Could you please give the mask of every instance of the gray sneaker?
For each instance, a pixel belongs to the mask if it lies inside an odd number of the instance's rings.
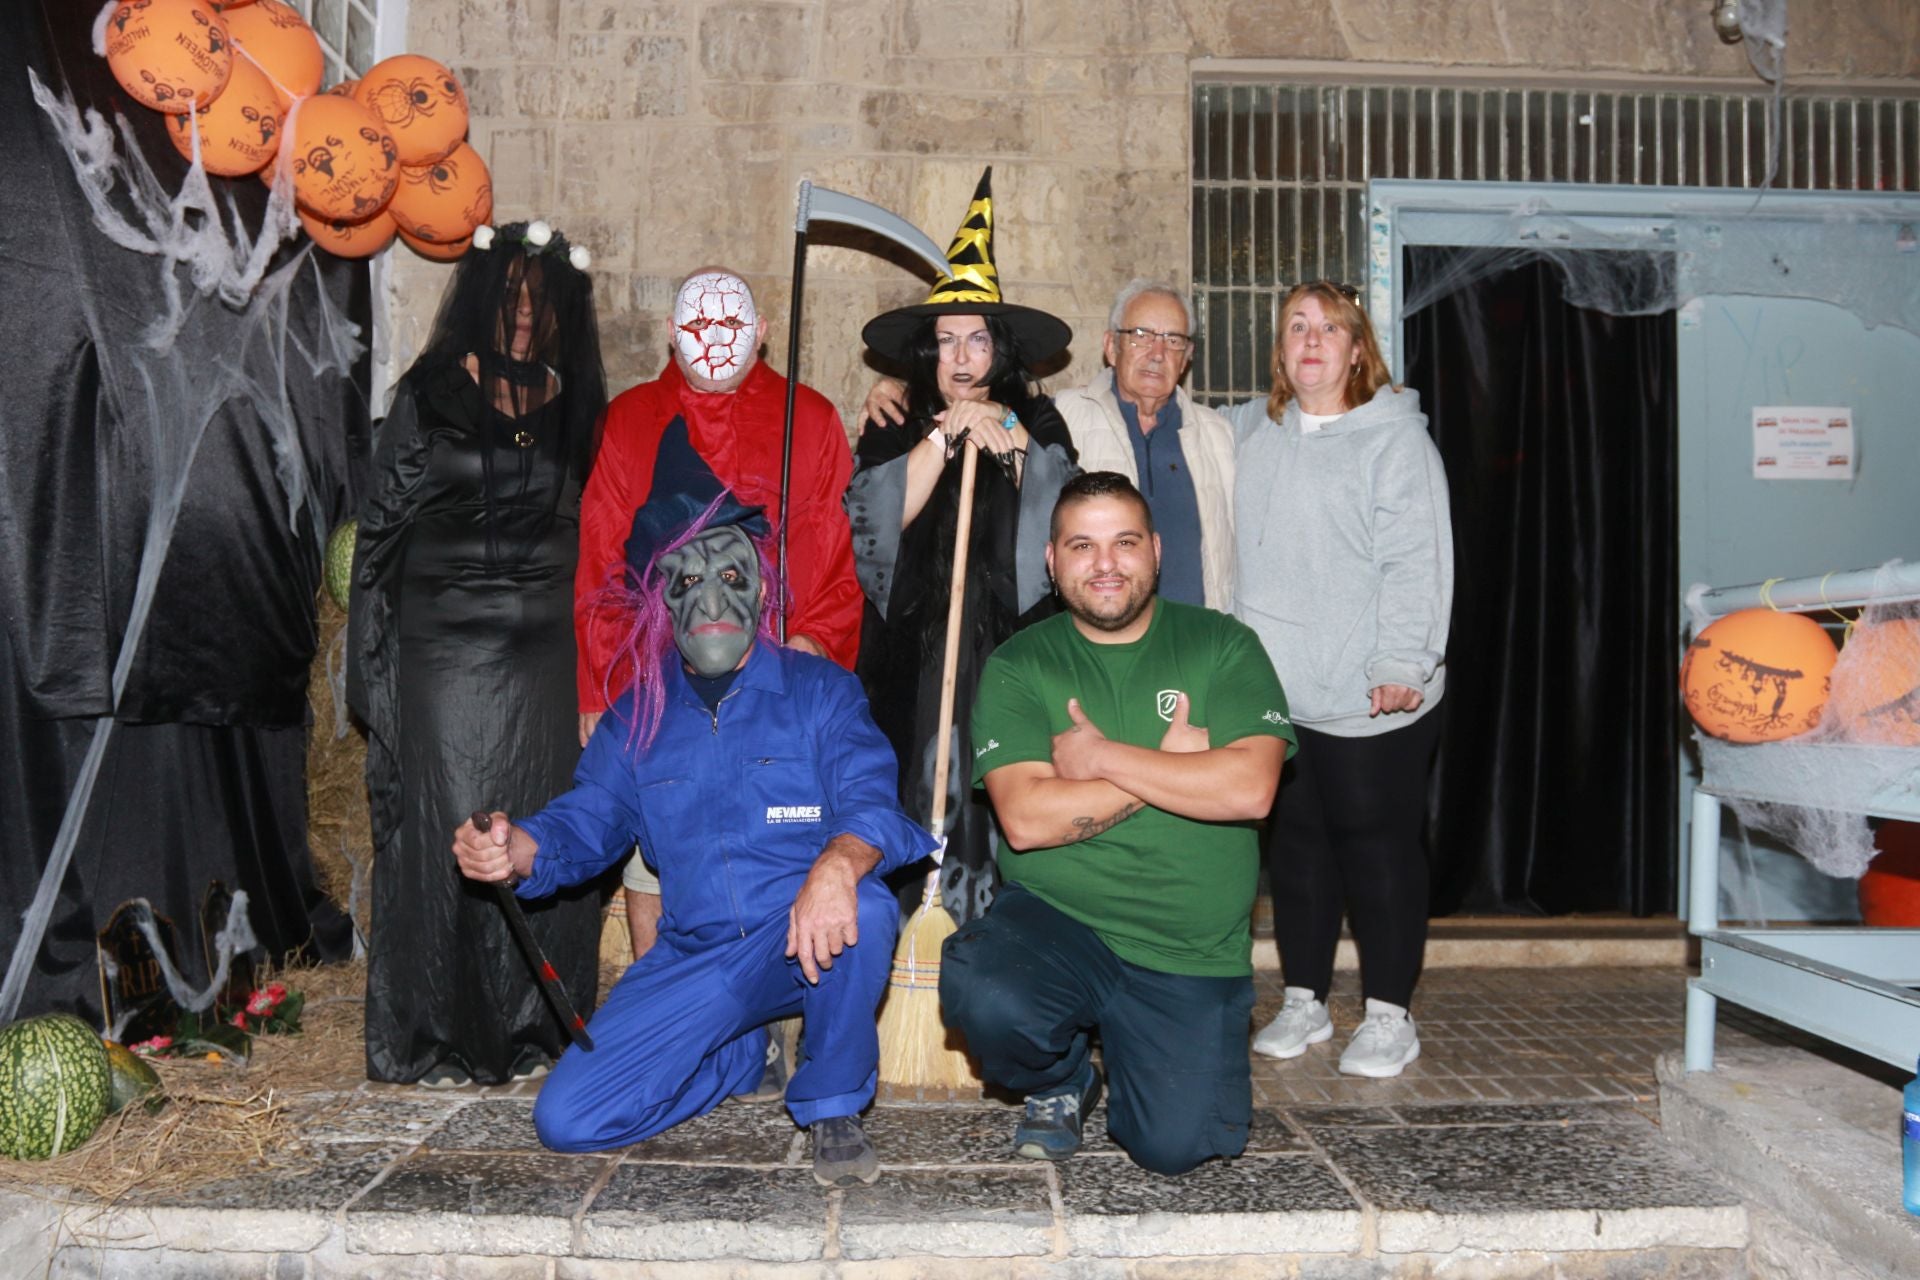
[[[1406,1065],[1419,1058],[1420,1048],[1414,1023],[1406,1009],[1372,998],[1366,1000],[1366,1018],[1356,1030],[1338,1065],[1340,1073],[1373,1078],[1391,1078],[1399,1075]]]
[[[812,1170],[817,1183],[826,1187],[842,1187],[875,1183],[880,1171],[876,1152],[857,1115],[820,1119],[810,1127],[814,1148]]]
[[[1299,1056],[1310,1046],[1330,1039],[1334,1031],[1326,1005],[1315,997],[1311,989],[1290,986],[1285,988],[1284,1006],[1270,1023],[1255,1035],[1251,1046],[1254,1052],[1276,1059],[1289,1059]]]

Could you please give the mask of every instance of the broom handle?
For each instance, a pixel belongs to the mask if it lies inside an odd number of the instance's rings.
[[[947,800],[947,780],[951,765],[951,738],[957,678],[958,652],[963,624],[965,584],[973,509],[978,450],[970,443],[962,442],[962,465],[941,684],[930,828],[936,836],[944,835]]]

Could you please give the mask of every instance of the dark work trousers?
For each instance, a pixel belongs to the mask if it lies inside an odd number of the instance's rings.
[[[1027,1095],[1057,1092],[1080,1073],[1088,1061],[1090,1035],[1098,1029],[1108,1080],[1108,1133],[1138,1164],[1157,1173],[1178,1174],[1213,1156],[1237,1156],[1246,1144],[1251,1115],[1248,1037],[1253,998],[1252,977],[1198,977],[1157,972],[1120,959],[1094,931],[1017,885],[1004,885],[985,916],[959,928],[943,947],[940,978],[941,1009],[948,1025],[960,1030],[991,1082]]]
[[[1286,768],[1268,832],[1268,863],[1276,933],[1286,985],[1310,989],[1324,1002],[1330,986],[1344,911],[1359,951],[1364,996],[1407,1007],[1419,974],[1428,930],[1429,866],[1425,844],[1428,780],[1440,731],[1437,708],[1410,725],[1371,737],[1339,737],[1296,724],[1300,748]]]

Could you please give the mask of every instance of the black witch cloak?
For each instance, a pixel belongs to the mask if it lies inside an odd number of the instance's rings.
[[[931,814],[942,666],[956,534],[961,457],[956,449],[918,517],[903,531],[906,456],[934,427],[928,415],[915,413],[902,426],[866,423],[856,453],[856,471],[846,496],[858,572],[867,600],[858,668],[877,723],[893,744],[901,769],[900,798],[908,813],[924,821]],[[986,796],[970,787],[969,713],[982,668],[999,644],[1020,629],[1057,611],[1045,570],[1044,550],[1051,512],[1060,489],[1078,470],[1066,424],[1049,398],[1038,395],[1011,405],[1031,437],[1019,485],[1008,468],[984,456],[977,466],[948,781],[947,847],[941,869],[942,903],[960,924],[984,914],[998,886],[994,849],[997,835]]]

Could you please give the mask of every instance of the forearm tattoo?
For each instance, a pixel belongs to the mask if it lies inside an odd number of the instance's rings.
[[[1079,817],[1072,819],[1073,832],[1065,843],[1077,843],[1103,834],[1142,808],[1143,802],[1132,801],[1105,818]]]

